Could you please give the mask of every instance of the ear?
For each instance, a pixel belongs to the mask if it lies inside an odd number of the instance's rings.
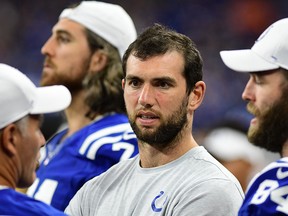
[[[19,138],[20,140],[19,133],[17,130],[17,129],[16,125],[12,123],[13,124],[11,124],[7,126],[3,129],[2,130],[1,144],[4,152],[5,152],[11,156],[16,154],[17,152],[17,144]]]
[[[106,54],[101,50],[96,50],[91,57],[90,66],[90,71],[97,72],[102,71],[108,63],[108,58]]]
[[[125,79],[122,79],[122,88],[124,91],[125,85]]]
[[[205,94],[206,88],[206,84],[202,81],[198,81],[195,85],[195,86],[193,90],[190,94],[189,98],[190,98],[189,102],[189,106],[191,110],[195,111],[201,104],[203,100]]]

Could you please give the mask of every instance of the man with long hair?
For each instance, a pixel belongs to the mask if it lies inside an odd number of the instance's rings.
[[[90,179],[104,172],[118,162],[134,156],[138,153],[136,137],[132,130],[127,118],[121,86],[122,72],[121,58],[126,48],[136,37],[136,30],[131,18],[123,8],[118,5],[95,1],[84,1],[77,5],[64,9],[52,30],[52,35],[43,46],[41,51],[45,57],[42,74],[41,85],[46,86],[57,84],[65,85],[70,91],[72,95],[72,103],[65,111],[68,127],[52,137],[47,143],[43,160],[37,172],[37,179],[28,191],[28,195],[45,202],[63,211],[70,200],[81,186]]]

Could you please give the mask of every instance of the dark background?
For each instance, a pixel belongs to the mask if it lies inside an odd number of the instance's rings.
[[[203,131],[215,123],[223,120],[227,114],[232,112],[241,118],[246,119],[245,104],[241,98],[241,93],[249,76],[234,72],[225,67],[219,56],[219,50],[250,48],[261,32],[272,23],[281,18],[288,17],[288,0],[282,0],[177,0],[107,0],[106,2],[119,4],[131,15],[139,34],[148,26],[156,22],[161,23],[189,36],[197,45],[204,60],[204,80],[207,85],[207,92],[204,102],[196,113],[194,123],[195,133]],[[43,57],[40,52],[41,47],[50,35],[51,29],[56,22],[61,11],[69,5],[79,1],[71,0],[0,0],[0,62],[8,64],[17,68],[28,75],[37,86],[41,74]]]

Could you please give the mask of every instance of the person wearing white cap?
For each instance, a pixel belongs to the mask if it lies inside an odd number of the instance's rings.
[[[193,41],[188,37],[160,24],[155,24],[143,31],[129,47],[123,57],[124,78],[121,83],[124,91],[124,98],[130,123],[138,139],[139,155],[131,159],[118,163],[101,175],[94,178],[86,183],[76,194],[70,202],[64,212],[70,215],[85,216],[93,215],[126,216],[186,216],[195,215],[232,216],[236,214],[244,196],[242,189],[236,178],[201,146],[198,145],[192,134],[192,127],[194,114],[201,104],[205,94],[206,86],[202,79],[202,58]]]
[[[239,215],[259,215],[263,216],[270,215],[288,215],[288,204],[287,200],[288,190],[288,96],[288,17],[275,22],[264,31],[256,41],[251,49],[224,51],[220,52],[221,58],[226,65],[233,70],[240,72],[246,72],[250,74],[250,78],[242,94],[242,98],[248,102],[247,110],[256,117],[251,120],[248,132],[248,138],[251,143],[273,152],[277,152],[281,154],[282,158],[270,164],[266,167],[252,179],[246,192],[245,198],[239,211]]]
[[[68,89],[63,86],[36,87],[28,77],[18,70],[6,64],[0,63],[0,102],[1,106],[0,113],[0,203],[0,215],[65,215],[64,213],[42,202],[33,199],[17,191],[16,188],[24,188],[30,186],[36,178],[36,169],[38,164],[38,160],[40,156],[40,149],[45,143],[45,139],[40,129],[41,124],[42,114],[56,112],[60,111],[68,107],[71,101],[71,95]]]
[[[42,162],[37,172],[37,178],[34,183],[27,191],[28,195],[45,202],[63,211],[75,193],[85,182],[102,173],[120,161],[125,160],[138,154],[137,140],[127,118],[121,85],[123,73],[121,61],[122,56],[129,44],[136,39],[136,30],[131,18],[121,6],[104,2],[92,1],[84,1],[63,10],[52,30],[52,35],[43,46],[41,51],[45,58],[40,85],[47,86],[57,84],[64,84],[72,93],[72,103],[65,111],[68,127],[54,135],[46,144]]]

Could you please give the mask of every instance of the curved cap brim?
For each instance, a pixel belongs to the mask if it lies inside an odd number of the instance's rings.
[[[66,109],[70,104],[71,102],[71,95],[68,89],[64,86],[58,85],[54,85],[56,86],[38,87],[36,90],[36,97],[32,106],[32,110],[28,113],[33,114],[42,114],[56,112]]]
[[[275,64],[271,63],[260,57],[250,49],[244,49],[242,50],[238,50],[222,51],[221,50],[220,55],[225,65],[231,69],[240,72],[255,72],[266,71],[275,69],[279,68],[279,66]]]

